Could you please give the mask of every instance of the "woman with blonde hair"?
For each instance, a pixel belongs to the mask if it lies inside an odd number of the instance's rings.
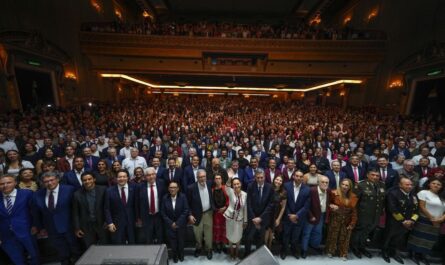
[[[338,256],[347,261],[347,257],[351,233],[357,221],[357,214],[356,205],[358,200],[356,196],[352,191],[352,181],[346,177],[340,182],[340,186],[336,190],[332,191],[332,195],[330,196],[330,200],[328,220],[328,229],[326,243],[326,251],[328,256],[332,258],[338,251]]]

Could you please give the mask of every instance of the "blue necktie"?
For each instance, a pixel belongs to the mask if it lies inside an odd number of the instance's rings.
[[[7,204],[6,208],[9,215],[11,214],[13,206],[12,201],[10,196],[6,196],[6,200]]]

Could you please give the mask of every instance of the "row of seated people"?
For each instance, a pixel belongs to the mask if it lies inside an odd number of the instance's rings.
[[[403,172],[391,171],[386,155],[379,157],[378,165],[384,167],[367,169],[363,174],[358,172],[358,156],[353,154],[349,165],[353,174],[341,169],[339,160],[332,161],[332,169],[320,175],[315,164],[311,165],[312,170],[305,174],[295,167],[295,162],[291,158],[282,172],[274,167],[274,159],[269,160],[269,167],[265,170],[257,167],[257,157],[252,158],[248,167],[239,170],[239,161],[235,159],[227,171],[221,167],[219,158],[213,158],[210,171],[199,167],[199,156],[192,156],[192,179],[177,174],[181,169],[173,158],[168,160],[169,168],[159,177],[159,167],[136,168],[133,177],[124,169],[117,170],[116,179],[97,181],[98,174],[83,170],[84,162],[82,157],[76,157],[74,161],[75,169],[62,175],[53,171],[45,171],[39,179],[41,187],[34,195],[22,192],[25,200],[23,212],[14,211],[15,202],[19,201],[16,186],[20,189],[33,189],[36,185],[29,186],[18,184],[14,175],[4,175],[0,181],[5,209],[0,219],[4,230],[0,233],[3,248],[17,265],[25,258],[21,250],[27,250],[33,264],[37,264],[38,257],[32,235],[47,236],[57,250],[61,261],[68,263],[92,244],[131,244],[136,242],[135,227],[140,226],[145,236],[144,244],[169,242],[175,262],[184,259],[184,243],[187,224],[192,225],[196,241],[195,257],[205,248],[208,258],[212,259],[213,248],[219,251],[228,243],[231,258],[237,258],[242,237],[245,244],[245,256],[250,253],[252,242],[271,246],[273,237],[280,238],[281,248],[280,255],[284,260],[288,254],[306,258],[309,244],[318,250],[322,237],[323,225],[328,227],[325,251],[329,256],[337,255],[346,260],[351,239],[352,252],[358,257],[371,255],[366,249],[368,236],[382,223],[386,207],[386,236],[383,241],[382,256],[388,262],[391,255],[398,262],[404,262],[396,251],[400,246],[408,232],[412,230],[408,245],[416,262],[422,259],[427,262],[426,256],[438,239],[440,226],[444,222],[443,173],[427,177],[425,189],[420,191],[420,178],[406,173],[414,168],[412,160],[405,160]],[[30,175],[32,182],[33,170],[21,169],[20,180]],[[253,174],[253,178],[246,181],[249,169]],[[23,222],[13,223],[19,219],[28,220]],[[30,209],[33,217],[26,216]],[[425,236],[424,226],[429,227]]]
[[[281,24],[275,25],[263,23],[253,24],[241,24],[225,22],[220,23],[214,22],[201,21],[192,23],[180,22],[166,22],[154,23],[148,22],[129,24],[120,22],[106,23],[84,23],[81,30],[96,32],[118,33],[149,35],[178,36],[203,37],[238,38],[289,39],[353,40],[362,39],[384,39],[385,35],[381,32],[373,31],[358,30],[347,27],[339,29],[330,28],[319,25],[307,25],[305,22],[298,25]]]

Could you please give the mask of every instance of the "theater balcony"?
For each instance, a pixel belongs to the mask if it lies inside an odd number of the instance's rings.
[[[386,40],[382,39],[374,40],[324,40],[232,38],[175,36],[142,35],[115,33],[92,32],[82,31],[80,35],[81,50],[89,58],[92,70],[96,71],[103,76],[116,77],[123,75],[143,80],[149,84],[166,85],[184,85],[191,84],[187,78],[177,78],[178,76],[187,77],[224,76],[273,77],[278,84],[280,78],[292,78],[299,77],[312,79],[312,83],[284,84],[280,87],[292,87],[303,89],[309,85],[314,85],[329,81],[349,79],[362,80],[375,76],[377,67],[384,57],[386,49]],[[175,78],[155,79],[160,76],[175,76]]]

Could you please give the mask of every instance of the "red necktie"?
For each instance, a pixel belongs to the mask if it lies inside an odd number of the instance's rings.
[[[150,210],[149,209],[150,213],[151,214],[155,214],[155,201],[154,186],[155,185],[151,184],[150,189],[150,206],[149,204]]]
[[[382,180],[385,181],[386,179],[385,169],[382,168]]]
[[[357,167],[354,167],[353,170],[354,170],[353,174],[354,172],[354,176],[355,182],[358,182],[359,179]]]
[[[126,201],[125,187],[121,187],[121,198],[122,202],[124,205],[125,206],[126,206],[127,200]]]

